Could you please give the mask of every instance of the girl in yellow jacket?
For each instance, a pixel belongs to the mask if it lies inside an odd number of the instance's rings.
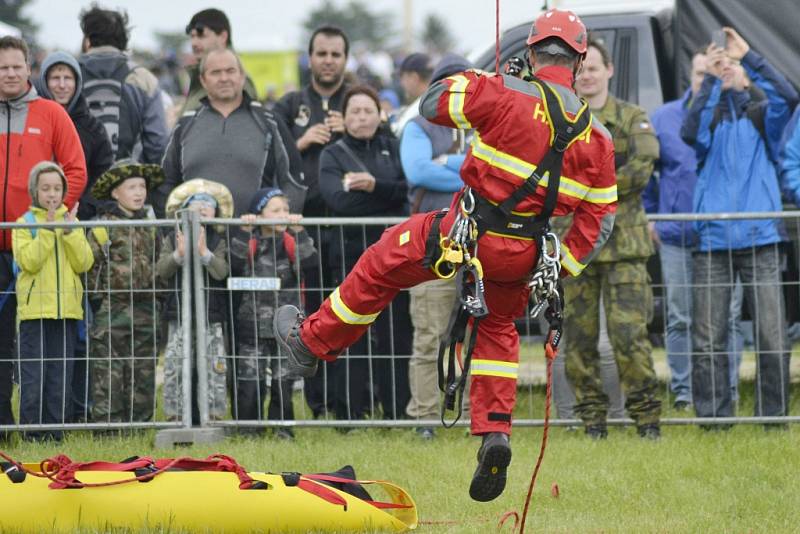
[[[19,269],[16,284],[18,332],[18,349],[20,361],[20,424],[64,423],[70,421],[72,404],[71,393],[73,358],[77,336],[77,324],[83,317],[83,289],[80,274],[89,270],[93,263],[93,255],[82,228],[17,228],[12,231],[13,254]],[[63,203],[67,190],[67,181],[61,166],[44,160],[33,167],[29,176],[29,191],[32,202],[28,212],[18,219],[18,223],[71,222],[76,221],[77,202],[69,212]],[[41,432],[26,432],[23,437],[29,440],[62,439],[61,431]]]

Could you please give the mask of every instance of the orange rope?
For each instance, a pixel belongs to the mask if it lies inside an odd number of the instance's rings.
[[[511,532],[517,532],[517,527],[519,527],[519,534],[524,534],[525,524],[535,484],[543,459],[547,444],[552,395],[552,365],[558,353],[558,349],[552,345],[554,332],[551,332],[545,345],[545,354],[547,362],[546,371],[546,385],[545,412],[542,441],[539,454],[529,485],[521,520],[519,514],[515,511],[511,511],[504,514],[501,518],[498,526],[498,530],[502,528],[507,520],[512,517],[514,518],[514,524]]]

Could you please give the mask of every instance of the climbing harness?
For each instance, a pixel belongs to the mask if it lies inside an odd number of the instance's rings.
[[[557,235],[550,230],[549,220],[556,206],[565,150],[591,127],[591,116],[585,102],[573,119],[568,118],[558,94],[541,80],[531,76],[531,82],[539,89],[551,134],[549,149],[528,179],[501,203],[495,203],[482,197],[469,186],[464,189],[456,205],[459,210],[447,236],[439,236],[440,215],[434,220],[426,247],[426,264],[441,279],[455,278],[459,297],[451,313],[447,335],[440,344],[438,356],[439,386],[445,395],[442,407],[442,422],[445,427],[453,426],[462,414],[462,400],[477,335],[480,319],[488,314],[484,296],[483,269],[478,257],[478,242],[481,236],[488,232],[494,235],[532,240],[537,243],[537,259],[529,280],[533,302],[532,317],[538,317],[546,307],[545,317],[550,327],[546,342],[554,352],[560,340],[563,315],[563,293],[560,289],[560,245]],[[544,203],[541,212],[533,217],[512,211],[523,200],[534,195],[540,185],[546,188]],[[461,376],[456,378],[455,362],[460,348],[464,349]],[[448,424],[445,420],[446,412],[455,408],[458,402],[455,420]],[[471,324],[468,341],[465,346],[467,331]],[[445,352],[448,356],[447,369],[444,362]]]

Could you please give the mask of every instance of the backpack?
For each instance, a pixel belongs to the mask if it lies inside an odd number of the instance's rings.
[[[9,285],[0,297],[0,310],[2,310],[9,296],[14,293],[17,276],[21,269],[15,260],[12,260],[12,278]],[[97,241],[105,251],[109,241],[109,237],[107,229],[103,227],[92,227],[91,230]],[[30,209],[23,214],[24,222],[30,224],[38,224],[34,214]],[[31,234],[32,240],[36,238],[38,228],[34,227],[29,229]]]
[[[125,90],[126,80],[131,71],[127,57],[121,56],[112,58],[84,56],[79,60],[83,77],[82,95],[86,98],[90,113],[102,123],[110,140],[115,160],[131,157],[134,145],[138,138],[141,120],[136,112],[137,108],[130,91]]]

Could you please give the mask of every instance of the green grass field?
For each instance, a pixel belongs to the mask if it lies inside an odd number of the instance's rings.
[[[728,432],[706,433],[694,427],[665,427],[661,442],[644,442],[632,428],[611,428],[607,441],[591,442],[580,431],[553,428],[527,523],[526,532],[769,532],[800,532],[800,425],[767,432],[762,427],[741,425]],[[437,430],[437,439],[422,443],[411,430],[383,429],[359,430],[344,435],[331,429],[299,429],[295,443],[269,438],[232,437],[219,444],[170,450],[154,450],[151,431],[115,438],[94,439],[89,433],[72,433],[61,446],[17,443],[5,450],[16,458],[32,462],[61,451],[76,460],[118,460],[139,453],[163,457],[189,454],[199,457],[218,452],[230,455],[251,470],[316,472],[333,470],[352,463],[360,477],[391,480],[407,489],[417,502],[421,521],[418,532],[442,534],[497,532],[497,522],[504,511],[521,510],[541,440],[541,429],[516,429],[512,441],[514,456],[505,493],[488,505],[471,501],[466,491],[474,468],[478,439],[465,436],[465,429]],[[531,387],[520,390],[519,417],[542,416],[543,387]],[[752,382],[743,382],[740,414],[752,414]],[[798,413],[799,384],[794,384],[792,413]],[[557,483],[561,491],[558,498],[551,497],[551,485]],[[501,532],[511,532],[510,524]],[[665,416],[676,416],[667,409]]]

